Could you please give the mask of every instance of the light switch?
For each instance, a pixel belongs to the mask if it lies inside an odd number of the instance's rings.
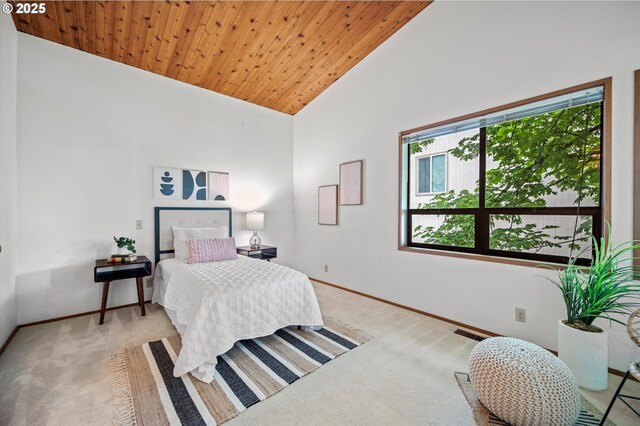
[[[136,220],[136,229],[140,230],[143,229],[143,220]]]

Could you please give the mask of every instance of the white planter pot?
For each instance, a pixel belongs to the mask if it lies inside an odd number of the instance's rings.
[[[583,331],[569,327],[559,320],[558,327],[558,356],[569,368],[575,376],[579,386],[588,390],[599,391],[607,388],[608,378],[608,337],[606,331],[595,333]]]

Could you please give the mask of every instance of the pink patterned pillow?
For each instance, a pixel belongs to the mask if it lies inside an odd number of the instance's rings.
[[[189,264],[197,263],[212,262],[237,259],[235,239],[231,237],[229,238],[198,240],[188,240],[187,242],[189,250],[188,261]]]

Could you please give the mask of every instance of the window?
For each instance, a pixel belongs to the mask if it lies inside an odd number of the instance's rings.
[[[578,256],[578,264],[586,265],[590,262],[593,236],[599,240],[608,210],[603,208],[608,192],[603,180],[608,163],[608,127],[605,123],[607,79],[599,82],[570,89],[477,114],[401,133],[401,197],[400,248],[425,249],[474,254],[548,262],[565,262],[570,256]]]
[[[446,153],[441,154],[425,155],[416,157],[417,179],[417,195],[423,195],[441,193],[446,192]]]

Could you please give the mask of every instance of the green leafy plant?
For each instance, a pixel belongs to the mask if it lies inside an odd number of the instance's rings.
[[[611,321],[624,325],[623,322],[611,316],[615,314],[628,315],[631,311],[640,306],[640,284],[633,281],[640,278],[640,268],[630,263],[637,258],[628,255],[635,249],[640,248],[640,244],[633,242],[626,242],[614,247],[611,242],[601,238],[599,242],[594,238],[592,262],[590,267],[577,266],[575,262],[579,256],[571,257],[566,268],[558,272],[557,280],[550,279],[561,291],[566,307],[567,319],[562,321],[567,325],[577,329],[593,332],[602,331],[597,327],[593,326],[593,322],[598,318],[605,318]],[[609,235],[611,235],[611,226],[609,226]]]
[[[135,240],[131,239],[127,237],[121,237],[117,238],[114,236],[113,238],[118,248],[122,248],[126,247],[131,253],[136,253],[135,244]]]

